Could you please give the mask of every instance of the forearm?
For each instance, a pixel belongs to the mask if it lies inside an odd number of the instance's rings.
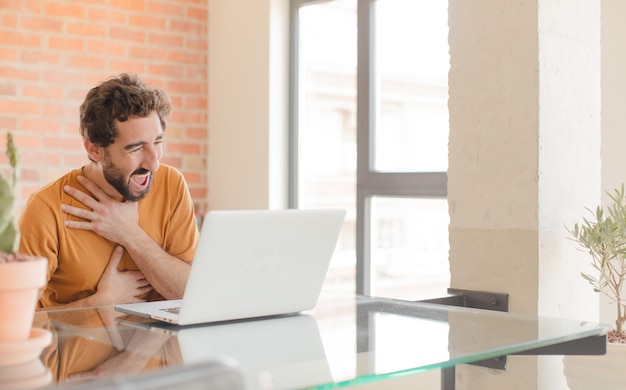
[[[122,244],[137,266],[153,288],[166,299],[178,299],[182,298],[189,274],[190,264],[176,257],[169,254],[164,250],[150,237],[141,229],[136,233],[127,237],[133,237]]]
[[[102,306],[108,304],[104,300],[100,299],[100,296],[96,294],[64,304],[60,304],[49,306],[38,307],[37,310],[55,310],[77,308],[89,307],[93,307]]]

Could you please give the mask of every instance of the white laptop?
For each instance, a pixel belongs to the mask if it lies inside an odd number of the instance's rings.
[[[180,325],[187,325],[277,315],[305,311],[315,307],[345,216],[345,210],[337,209],[313,210],[289,209],[285,210],[258,210],[212,211],[206,214],[201,229],[200,239],[190,273],[183,299],[115,305],[117,311]]]

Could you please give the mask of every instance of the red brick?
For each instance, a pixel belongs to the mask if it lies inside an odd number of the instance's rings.
[[[44,119],[40,118],[21,118],[19,121],[19,128],[22,130],[37,132],[42,132],[46,131],[50,129],[56,129],[60,128],[61,124],[61,120],[53,120],[49,118]]]
[[[0,44],[7,45],[15,45],[25,47],[41,47],[41,35],[28,32],[24,32],[8,31],[5,30],[0,32]]]
[[[17,15],[9,14],[0,14],[0,25],[3,29],[0,32],[5,29],[13,29],[17,27],[18,19]],[[0,6],[0,9],[4,9]]]
[[[202,199],[206,198],[207,194],[207,192],[206,187],[197,188],[193,187],[195,188],[190,188],[190,190],[191,194],[194,199]],[[201,210],[196,209],[197,212],[202,212],[206,210],[206,208],[202,209],[199,209]]]
[[[63,17],[78,18],[83,19],[86,15],[85,7],[81,5],[71,2],[48,1],[44,3],[44,12],[48,17],[53,16]]]
[[[38,170],[35,168],[28,168],[22,167],[20,171],[20,181],[36,181],[40,180],[40,176]]]
[[[63,70],[56,68],[48,68],[43,70],[42,78],[45,83],[61,84],[66,85],[70,85],[77,82],[81,80],[80,76],[77,77],[77,73],[75,70],[68,68]]]
[[[39,83],[37,84],[27,84],[22,87],[22,92],[23,96],[27,97],[36,98],[43,100],[59,100],[63,99],[63,88],[59,86],[45,85]]]
[[[17,117],[8,115],[4,116],[0,115],[0,130],[5,130],[12,131],[16,129],[17,129]]]
[[[73,105],[67,102],[43,102],[42,105],[41,114],[45,116],[54,117],[73,117],[78,116],[79,104]]]
[[[206,23],[201,23],[190,21],[172,20],[170,23],[170,30],[174,32],[181,32],[192,36],[195,35],[201,35],[206,34]]]
[[[92,53],[103,53],[110,57],[111,56],[122,57],[126,58],[128,55],[128,45],[123,42],[115,42],[110,40],[104,39],[99,39],[93,38],[86,41],[87,48],[87,52]]]
[[[8,66],[4,66],[0,65],[0,79],[4,78],[15,81],[17,80],[28,81],[37,81],[39,78],[39,71],[35,69],[28,69],[21,67]]]
[[[32,135],[29,133],[23,132],[13,132],[14,141],[19,150],[22,157],[22,161],[26,164],[30,161],[37,161],[35,157],[39,156],[41,154],[37,151],[34,152],[29,149],[38,149],[40,146],[40,137],[37,135]],[[24,160],[25,158],[28,159],[32,157],[32,160]]]
[[[184,7],[177,4],[168,3],[156,1],[151,1],[148,5],[148,12],[151,14],[162,14],[167,15],[170,17],[184,17]]]
[[[135,73],[139,75],[144,75],[146,72],[147,65],[145,64],[130,60],[110,60],[110,64],[109,68],[113,70],[110,74],[116,74],[124,72],[130,72]]]
[[[181,142],[177,143],[173,142],[168,142],[168,151],[171,153],[178,153],[194,155],[199,153],[199,145],[196,143],[191,143]]]
[[[150,15],[142,14],[140,15],[129,15],[129,24],[134,27],[138,27],[161,30],[166,28],[166,20],[162,17],[155,17]]]
[[[154,59],[164,57],[164,52],[163,48],[159,48],[154,46],[150,46],[130,45],[128,48],[128,56],[133,58],[140,59]]]
[[[19,50],[15,47],[8,47],[4,46],[6,47],[0,47],[0,62],[17,62],[19,57]],[[1,31],[0,34],[2,34]]]
[[[187,9],[187,16],[191,17],[191,18],[199,20],[205,23],[208,19],[208,10],[206,6],[202,7],[197,7],[189,6]]]
[[[65,89],[67,98],[73,100],[82,102],[88,92],[90,88],[84,88],[80,88],[66,87]],[[99,78],[97,82],[90,83],[90,85],[96,86],[95,85],[100,81],[101,81]]]
[[[94,21],[100,21],[104,22],[110,26],[124,24],[128,23],[128,18],[127,13],[112,9],[108,8],[103,8],[99,7],[97,8],[89,8],[87,11],[87,20]],[[103,0],[96,0],[101,3]]]
[[[0,95],[15,96],[17,91],[16,84],[12,82],[7,81],[5,82],[0,82]]]
[[[193,80],[202,80],[201,85],[202,88],[201,91],[202,94],[208,94],[208,86],[206,82],[208,75],[208,68],[205,66],[187,66],[187,78]]]
[[[21,56],[21,62],[28,64],[38,64],[36,65],[49,64],[58,65],[61,61],[61,57],[58,52],[54,52],[47,50],[43,50],[38,49],[34,50],[26,50],[22,51]]]
[[[176,121],[186,125],[189,124],[198,124],[204,122],[202,119],[203,115],[199,112],[193,112],[181,110],[173,111],[172,117],[173,121],[175,119]]]
[[[92,23],[84,22],[77,22],[75,23],[67,23],[67,33],[74,35],[86,36],[95,37],[105,37],[107,29],[105,25],[101,24]]]
[[[186,48],[191,49],[197,50],[202,52],[206,52],[208,49],[208,40],[205,38],[194,36],[190,37],[186,37]]]
[[[142,31],[133,28],[114,26],[110,28],[110,29],[109,37],[115,39],[119,39],[127,42],[129,41],[137,43],[146,43],[146,33]]]
[[[93,8],[93,5],[97,5],[98,6],[102,5],[103,1],[104,0],[72,0],[70,1],[74,1],[82,3],[82,4],[88,6],[85,8],[90,9],[88,8]],[[97,7],[95,8],[100,10],[103,8],[101,7]],[[126,0],[129,1],[133,1],[131,0]]]
[[[46,17],[47,16],[39,16],[21,15],[21,26],[29,31],[39,31],[50,32],[63,33],[63,21],[59,19]]]
[[[84,39],[83,38],[64,36],[51,36],[48,40],[48,48],[65,51],[84,51],[85,47]]]
[[[148,65],[148,73],[155,75],[164,75],[170,77],[181,78],[184,76],[185,70],[183,66],[179,64],[165,65],[153,64]]]
[[[182,160],[179,156],[175,156],[172,154],[168,153],[164,153],[164,154],[161,160],[161,163],[177,167],[180,167],[182,164]]]
[[[153,33],[155,32],[149,34],[149,43],[154,45],[163,46],[170,46],[176,48],[183,47],[184,43],[184,39],[182,35],[173,34],[169,33]]]
[[[187,137],[193,139],[206,140],[208,137],[208,128],[204,127],[188,127],[186,131],[186,133]]]
[[[23,3],[22,1],[23,11],[33,14],[42,14],[44,13],[43,6],[42,2],[38,1],[24,1]],[[10,1],[14,2],[14,0],[7,0]]]
[[[135,11],[145,11],[146,9],[145,2],[142,0],[109,0],[110,5],[115,8],[126,10]]]
[[[44,137],[43,142],[43,147],[47,148],[60,149],[66,149],[72,145],[80,145],[78,133],[72,137],[61,137],[55,134],[51,134]],[[60,128],[60,124],[59,126],[53,128]]]
[[[0,103],[0,114],[13,114],[17,115],[24,114],[38,114],[40,111],[40,104],[36,102],[24,100],[20,100],[15,98],[11,98],[3,97]]]
[[[78,55],[76,56],[72,56],[68,57],[67,61],[67,65],[71,68],[101,69],[104,62],[105,61],[104,57],[97,55]]]
[[[184,175],[186,180],[190,185],[192,184],[199,183],[201,179],[201,177],[199,174],[190,172],[185,172]]]
[[[168,52],[167,57],[168,61],[176,62],[180,62],[190,64],[198,64],[202,63],[203,64],[207,62],[206,54],[201,52],[194,52],[184,51],[172,50]]]
[[[1,8],[4,12],[11,11],[23,11],[24,9],[24,5],[22,1],[8,0],[0,0],[0,10]]]
[[[197,109],[208,109],[208,100],[205,96],[200,97],[196,97],[192,96],[191,97],[187,97],[186,102],[186,108]]]
[[[77,168],[86,164],[89,162],[87,155],[85,151],[81,149],[81,150],[77,149],[76,153],[64,153],[62,157],[62,164],[67,167],[67,170]]]

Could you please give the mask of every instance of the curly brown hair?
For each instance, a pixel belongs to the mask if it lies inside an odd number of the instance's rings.
[[[134,74],[122,73],[103,82],[89,91],[80,107],[80,132],[82,137],[99,146],[106,147],[113,143],[118,134],[118,130],[115,125],[116,120],[122,122],[133,116],[145,117],[154,111],[158,114],[163,131],[166,129],[167,119],[171,110],[171,104],[167,95],[162,89],[149,87]]]

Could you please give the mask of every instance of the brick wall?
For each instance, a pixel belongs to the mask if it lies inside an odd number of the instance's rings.
[[[135,72],[149,84],[166,89],[173,103],[173,109],[166,133],[163,162],[180,168],[187,180],[198,212],[206,211],[207,96],[208,0],[0,0],[0,168],[6,170],[8,166],[5,154],[6,131],[12,132],[22,157],[19,211],[30,193],[71,169],[84,165],[88,162],[78,130],[78,110],[87,91],[101,81],[119,72]]]

